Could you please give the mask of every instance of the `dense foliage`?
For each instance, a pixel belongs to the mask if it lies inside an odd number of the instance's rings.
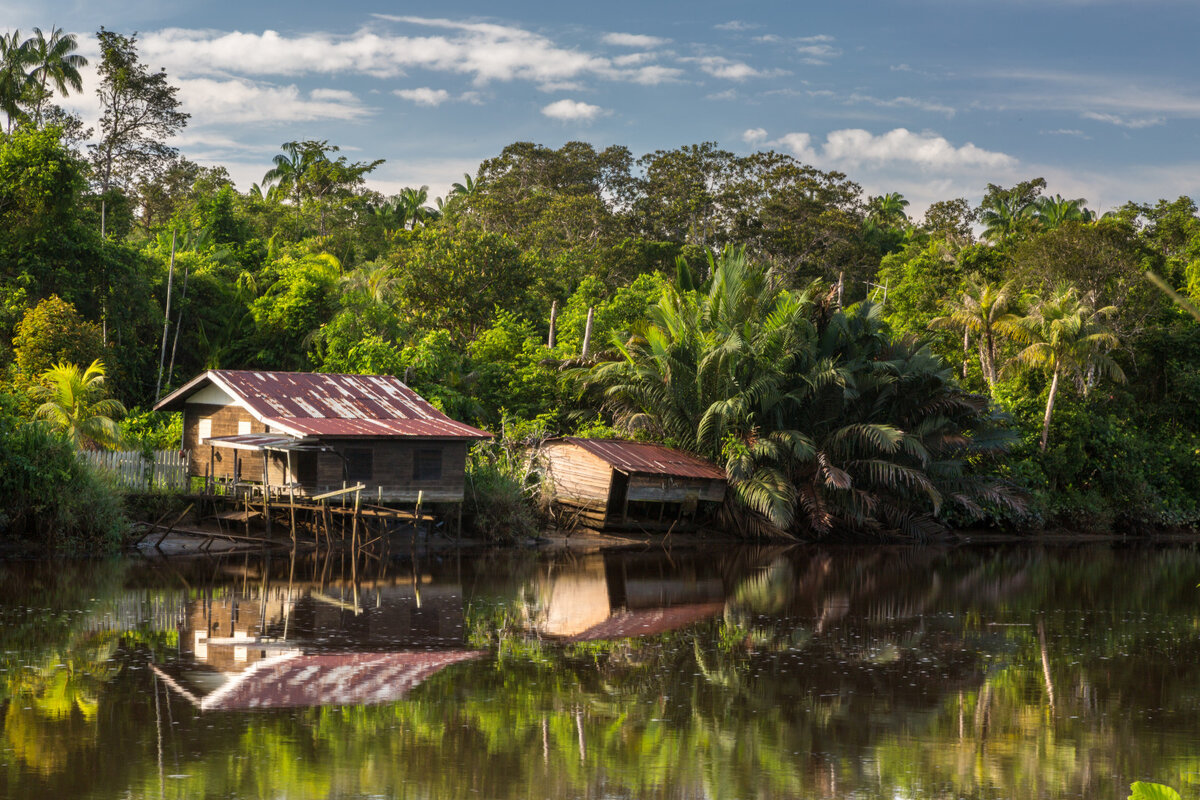
[[[0,354],[10,387],[29,386],[54,364],[105,361],[110,389],[134,414],[205,367],[311,370],[397,374],[451,415],[493,430],[527,426],[547,434],[602,429],[666,440],[723,462],[755,524],[795,530],[923,530],[934,523],[1194,524],[1200,517],[1199,324],[1144,278],[1149,269],[1183,297],[1200,297],[1200,219],[1189,197],[1095,215],[1082,200],[1048,195],[1040,177],[1008,188],[989,184],[979,208],[958,197],[933,204],[918,224],[900,194],[867,197],[851,179],[770,151],[740,156],[708,142],[636,156],[622,146],[511,144],[439,199],[422,186],[384,197],[365,183],[380,160],[351,161],[328,141],[284,142],[260,183],[239,192],[223,168],[196,165],[166,145],[187,124],[167,75],[140,61],[136,38],[101,31],[103,127],[88,155],[78,148],[88,134],[50,100],[73,85],[68,71],[0,82],[0,107],[10,119],[0,147]],[[9,77],[35,74],[21,40],[7,37]],[[609,392],[581,390],[570,378],[591,367]],[[713,255],[740,247],[738,274]],[[997,424],[1011,431],[1012,449],[997,449]],[[1024,492],[1030,514],[1013,515],[1011,500]],[[133,109],[147,127],[121,126]]]

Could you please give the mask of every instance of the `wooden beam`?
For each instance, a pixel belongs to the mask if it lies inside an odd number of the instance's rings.
[[[314,501],[318,501],[340,496],[353,492],[360,491],[366,488],[362,483],[341,489],[328,492],[309,498]]]

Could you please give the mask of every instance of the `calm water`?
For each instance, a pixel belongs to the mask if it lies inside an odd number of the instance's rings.
[[[1198,549],[825,549],[806,547],[549,555],[510,553],[356,565],[235,557],[194,562],[0,563],[0,798],[470,798],[1123,798],[1137,778],[1169,783],[1192,797],[1200,790],[1200,557]]]

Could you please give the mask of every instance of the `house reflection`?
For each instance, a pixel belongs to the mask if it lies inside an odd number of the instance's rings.
[[[387,703],[401,699],[413,688],[451,664],[479,657],[483,653],[463,647],[464,616],[461,587],[455,583],[434,583],[426,576],[357,583],[266,586],[214,594],[191,602],[180,638],[180,658],[171,664],[151,666],[170,687],[202,710],[244,710],[308,706]]]
[[[631,553],[612,552],[576,557],[549,565],[536,581],[536,599],[529,613],[530,627],[540,635],[570,642],[592,641],[647,636],[668,632],[715,616],[723,612],[725,601],[724,583],[711,564],[698,555],[668,565],[657,555],[646,557]]]

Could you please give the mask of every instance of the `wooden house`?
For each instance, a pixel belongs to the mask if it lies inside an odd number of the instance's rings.
[[[600,528],[618,528],[636,523],[641,526],[693,518],[700,509],[723,502],[727,484],[725,473],[718,467],[696,456],[656,444],[608,439],[563,438],[546,440],[539,453],[546,484],[556,505],[565,512],[565,518]]]
[[[466,449],[476,440],[490,438],[490,434],[447,417],[395,377],[238,370],[208,370],[159,401],[154,410],[183,412],[183,449],[190,453],[191,474],[214,482],[263,483],[293,491],[297,497],[312,496],[351,485],[364,484],[366,496],[389,502],[416,502],[419,491],[426,502],[462,502],[464,494]]]

